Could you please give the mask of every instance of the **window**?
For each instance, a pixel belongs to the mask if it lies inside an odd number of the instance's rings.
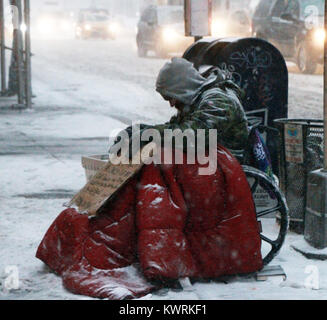
[[[157,18],[156,7],[154,6],[148,6],[143,12],[141,16],[141,20],[147,23],[154,24],[157,22]]]
[[[152,8],[151,7],[147,7],[142,13],[141,18],[142,21],[146,22],[148,19],[148,17],[150,13]]]
[[[269,15],[270,7],[271,9],[272,1],[270,0],[261,0],[261,1],[256,8],[254,15],[254,16],[259,17],[267,17]]]
[[[278,0],[275,5],[272,11],[272,16],[275,17],[280,17],[283,12],[285,12],[285,10],[287,6],[287,0]]]
[[[157,10],[154,8],[153,7],[151,11],[150,9],[148,16],[147,17],[147,22],[151,24],[156,24],[157,22]]]
[[[288,2],[287,6],[285,10],[285,13],[288,13],[292,15],[293,16],[298,18],[300,15],[300,9],[299,2],[296,0],[288,0]]]
[[[109,19],[109,17],[105,15],[95,14],[89,14],[85,15],[85,21],[94,22],[101,22],[108,21]]]

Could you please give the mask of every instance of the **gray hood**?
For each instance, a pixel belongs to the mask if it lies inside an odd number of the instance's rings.
[[[202,88],[206,87],[217,80],[217,76],[212,76],[207,79],[202,76],[194,67],[192,63],[183,58],[172,58],[171,62],[166,63],[159,73],[156,84],[156,90],[163,96],[173,98],[181,102],[186,105],[192,105],[201,92]]]

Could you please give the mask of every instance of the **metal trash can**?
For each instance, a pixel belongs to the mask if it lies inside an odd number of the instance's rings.
[[[218,67],[226,72],[229,78],[235,83],[243,89],[245,94],[242,100],[243,107],[246,112],[263,119],[262,123],[271,127],[274,125],[273,119],[288,118],[288,73],[285,60],[278,49],[270,43],[262,39],[254,38],[205,38],[194,43],[184,52],[183,57],[193,63],[196,68],[202,72],[210,66]],[[279,152],[275,142],[275,137],[271,130],[267,134],[266,144],[270,154],[274,173],[278,176],[278,156]]]
[[[312,171],[323,167],[324,158],[323,147],[324,127],[323,120],[305,119],[277,119],[273,121],[280,132],[280,146],[279,165],[280,189],[284,192],[290,212],[290,230],[300,234],[304,234],[304,224],[306,204],[307,184],[308,174]]]

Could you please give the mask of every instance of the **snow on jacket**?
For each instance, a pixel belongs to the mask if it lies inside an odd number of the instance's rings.
[[[254,272],[262,268],[261,241],[251,192],[244,173],[236,159],[224,147],[219,147],[217,152],[218,160],[218,169],[215,174],[207,176],[199,176],[198,169],[206,166],[197,164],[171,165],[146,165],[108,204],[97,216],[92,218],[78,213],[75,209],[68,209],[62,212],[49,228],[38,248],[36,256],[62,277],[64,286],[72,292],[99,298],[122,299],[140,297],[157,288],[159,283],[164,283],[169,280],[190,277],[194,279],[201,278],[215,278],[225,275],[248,273]]]

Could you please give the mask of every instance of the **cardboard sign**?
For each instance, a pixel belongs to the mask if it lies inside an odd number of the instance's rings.
[[[105,202],[109,199],[127,183],[144,165],[144,156],[141,160],[140,154],[152,156],[150,151],[154,151],[155,146],[150,143],[142,149],[141,153],[138,153],[129,164],[118,164],[116,165],[109,161],[103,168],[98,171],[76,195],[72,199],[66,206],[71,207],[76,206],[80,213],[88,214],[90,216],[95,216],[97,212]],[[134,164],[136,158],[139,160],[138,164]]]
[[[205,0],[201,1],[197,0],[185,0],[185,36],[200,36],[198,37],[207,36],[211,36],[211,24],[212,0]]]
[[[303,140],[303,136],[302,125],[292,124],[286,124],[284,128],[285,146],[285,152],[286,160],[287,162],[296,163],[303,163],[304,161]]]

